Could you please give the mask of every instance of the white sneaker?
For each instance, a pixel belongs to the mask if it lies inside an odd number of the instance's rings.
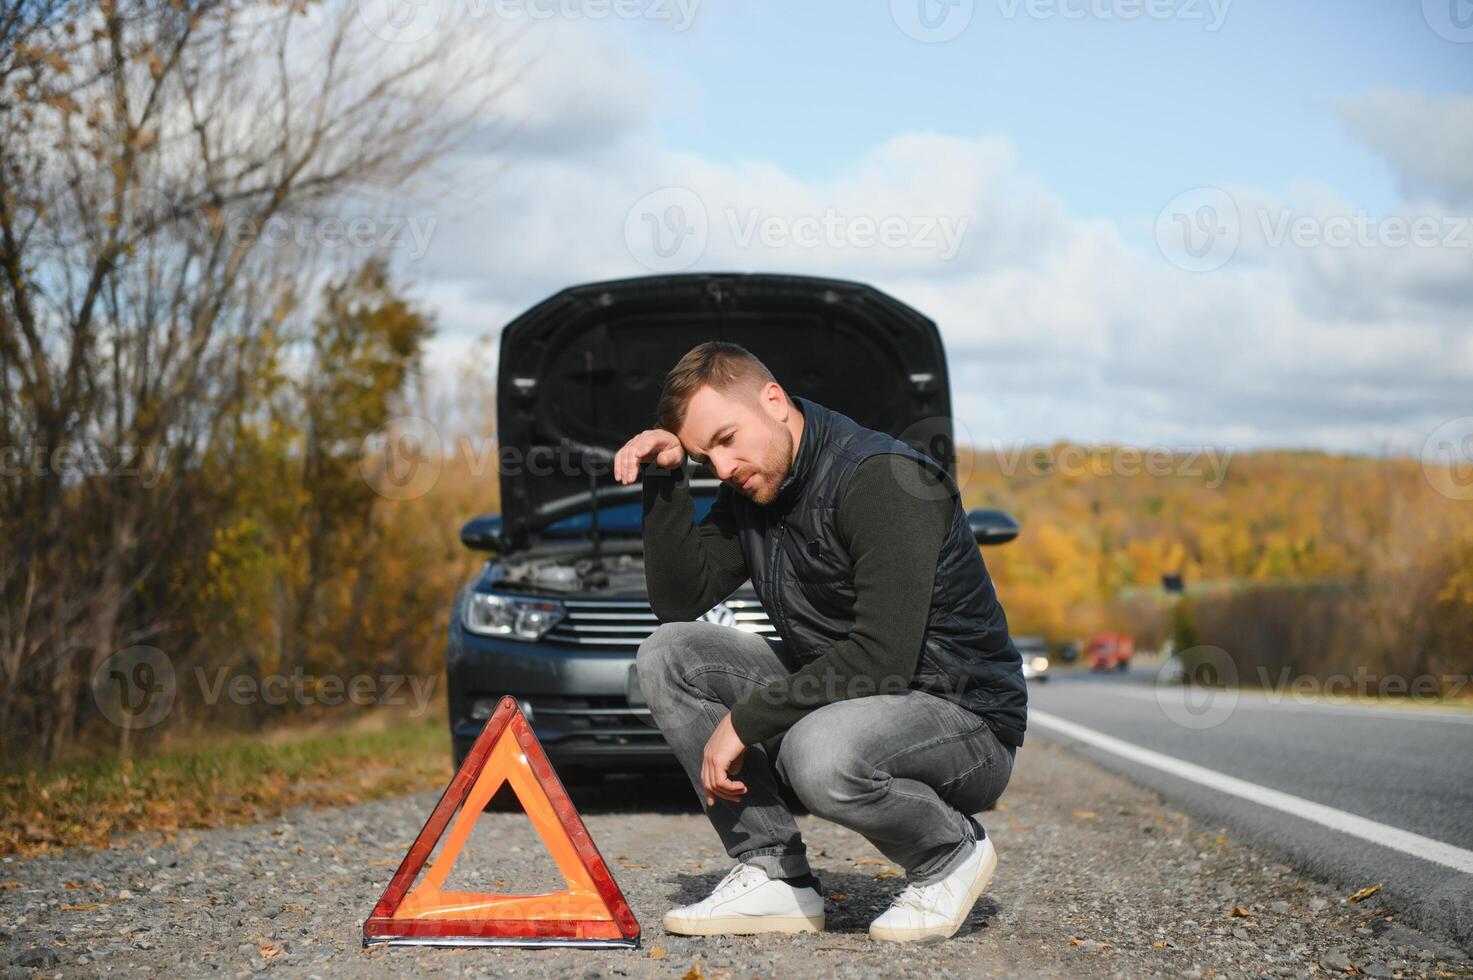
[[[932,883],[908,885],[896,898],[890,908],[871,923],[868,933],[872,939],[906,942],[939,941],[953,936],[965,921],[995,870],[997,858],[989,837],[973,842],[971,853],[949,875]]]
[[[743,863],[733,868],[705,899],[691,905],[671,909],[662,919],[665,932],[686,935],[752,934],[772,932],[785,933],[820,931],[824,928],[824,901],[822,895],[813,887],[795,887],[782,879],[772,879],[759,867]]]

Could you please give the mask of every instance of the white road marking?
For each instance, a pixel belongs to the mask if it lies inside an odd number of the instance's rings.
[[[1031,707],[1028,713],[1030,722],[1121,757],[1218,791],[1307,820],[1343,833],[1466,873],[1473,874],[1473,852],[1465,849],[1293,795],[1265,787],[1147,749]]]
[[[1283,710],[1306,709],[1337,714],[1352,714],[1362,717],[1383,717],[1422,721],[1435,721],[1473,725],[1473,715],[1435,709],[1414,710],[1300,701],[1287,694],[1276,702],[1263,693],[1239,689],[1237,707],[1261,710]],[[1102,683],[1090,688],[1091,692],[1099,692],[1146,701],[1158,701],[1158,694],[1151,690],[1144,690],[1107,683]],[[1166,687],[1162,696],[1179,698],[1185,695],[1185,687],[1172,686]]]

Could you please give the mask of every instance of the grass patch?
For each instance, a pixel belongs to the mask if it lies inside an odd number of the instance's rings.
[[[71,847],[100,848],[109,846],[117,835],[141,831],[170,832],[245,824],[270,819],[295,806],[340,806],[386,796],[444,787],[451,774],[450,737],[443,715],[435,713],[429,718],[397,722],[378,730],[293,733],[235,737],[132,759],[97,757],[79,759],[56,767],[7,773],[0,777],[0,811],[8,816],[0,837],[0,855],[32,856]]]

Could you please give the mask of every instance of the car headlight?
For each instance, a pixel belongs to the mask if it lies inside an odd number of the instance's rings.
[[[493,593],[473,592],[465,607],[464,624],[466,629],[476,634],[501,636],[530,641],[539,640],[564,617],[563,604],[557,600],[521,597]]]
[[[1040,673],[1046,672],[1049,666],[1049,662],[1047,658],[1043,656],[1034,656],[1030,662],[1031,667],[1035,672]]]

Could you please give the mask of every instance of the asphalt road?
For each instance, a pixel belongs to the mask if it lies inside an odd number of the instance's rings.
[[[1331,704],[1246,692],[1234,696],[1153,684],[1154,671],[1137,670],[1133,675],[1057,672],[1049,682],[1030,687],[1030,737],[1047,737],[1149,787],[1201,819],[1221,824],[1236,835],[1318,876],[1353,889],[1380,883],[1387,898],[1423,927],[1473,946],[1473,714],[1448,710]]]

